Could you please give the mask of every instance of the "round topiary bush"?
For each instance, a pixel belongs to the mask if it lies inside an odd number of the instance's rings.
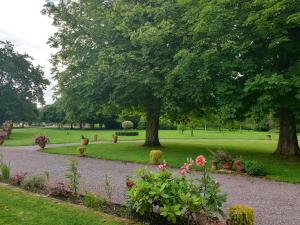
[[[125,129],[131,129],[135,126],[134,125],[132,121],[126,121],[122,122],[122,128]]]

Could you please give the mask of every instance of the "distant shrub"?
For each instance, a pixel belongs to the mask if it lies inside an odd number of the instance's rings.
[[[125,129],[131,129],[135,126],[134,125],[132,121],[126,121],[122,122],[122,128]]]
[[[44,192],[45,190],[45,185],[46,177],[41,175],[39,176],[33,176],[29,178],[23,180],[23,182],[21,184],[22,187],[26,190],[33,192]]]
[[[159,129],[164,130],[176,130],[177,128],[177,126],[170,120],[165,118],[161,118],[159,124]]]
[[[15,175],[11,176],[10,181],[11,184],[16,186],[20,186],[21,184],[24,180],[27,174],[28,173],[16,173],[18,174],[13,174]]]
[[[153,164],[157,164],[159,163],[162,156],[162,151],[160,150],[151,150],[149,155],[150,157],[150,163]]]
[[[232,225],[254,225],[254,211],[253,209],[246,206],[240,205],[233,205],[229,210],[229,224]]]
[[[115,134],[118,136],[138,136],[139,134],[139,132],[132,132],[128,131],[124,131],[122,132],[116,132]]]
[[[250,161],[241,161],[243,167],[246,173],[252,176],[263,176],[267,175],[267,171],[265,165],[263,163],[252,160]]]
[[[84,196],[83,202],[86,207],[95,208],[100,208],[104,205],[106,204],[106,199],[103,197],[99,195],[94,194],[94,193],[87,192]]]

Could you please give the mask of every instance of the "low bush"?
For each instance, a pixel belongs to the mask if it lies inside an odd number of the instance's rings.
[[[70,161],[68,169],[66,174],[65,175],[66,179],[68,179],[68,184],[69,188],[73,193],[76,196],[78,196],[79,183],[80,175],[78,169],[78,161],[75,159],[71,158]]]
[[[24,180],[27,174],[28,173],[16,173],[18,174],[13,174],[15,175],[11,176],[10,181],[11,184],[16,186],[20,186],[21,184]]]
[[[97,195],[93,193],[88,192],[84,195],[83,200],[83,202],[86,207],[95,208],[102,208],[106,203],[106,199],[103,197],[99,195]]]
[[[46,188],[49,194],[49,196],[57,198],[70,198],[72,196],[72,192],[69,190],[68,185],[68,184],[62,181],[49,181],[47,182],[46,183]]]
[[[40,193],[41,192],[45,192],[46,188],[45,184],[46,178],[46,177],[41,175],[39,176],[33,176],[23,180],[23,182],[21,184],[22,188],[29,191],[34,192]]]
[[[139,132],[127,131],[122,131],[114,133],[118,136],[138,136],[139,134]]]
[[[267,175],[267,171],[265,165],[263,163],[252,160],[250,161],[241,161],[242,166],[247,174],[251,175],[252,176],[263,176]]]
[[[154,218],[158,214],[163,218],[167,219],[169,222],[174,223],[183,219],[189,223],[187,224],[199,224],[199,217],[204,215],[206,217],[210,220],[220,215],[225,216],[221,208],[223,203],[225,202],[226,196],[220,193],[219,185],[204,171],[202,177],[197,179],[185,176],[186,175],[181,176],[173,174],[164,167],[157,172],[154,172],[148,169],[140,169],[137,173],[137,178],[131,182],[135,184],[129,188],[127,192],[128,198],[128,204],[131,210],[136,213],[149,219]],[[180,169],[180,174],[185,174],[194,163],[192,159]],[[198,165],[204,165],[206,160],[202,161]]]
[[[246,206],[240,205],[233,205],[229,210],[229,225],[254,225],[254,211],[253,209]]]
[[[49,141],[48,137],[41,135],[35,138],[35,144],[37,144],[43,151],[46,145]]]
[[[156,164],[160,163],[160,160],[162,156],[162,151],[160,150],[151,150],[149,155],[150,157],[150,163],[152,164]]]

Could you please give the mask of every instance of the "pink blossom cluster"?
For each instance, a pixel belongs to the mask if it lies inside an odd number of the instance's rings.
[[[160,170],[164,170],[167,169],[167,164],[165,160],[164,162],[159,165],[158,167]]]

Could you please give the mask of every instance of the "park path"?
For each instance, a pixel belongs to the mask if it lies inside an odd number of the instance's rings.
[[[228,193],[228,198],[224,207],[226,211],[231,204],[244,204],[255,208],[256,225],[300,225],[300,185],[278,182],[273,182],[262,179],[237,175],[215,174],[211,174],[221,185],[222,191]],[[130,176],[138,169],[145,166],[141,164],[120,162],[78,157],[80,174],[81,174],[81,190],[86,190],[98,192],[104,194],[103,181],[104,175],[108,175],[111,179],[111,185],[113,189],[113,201],[117,203],[125,203],[126,200],[124,196],[125,184],[126,176]],[[0,152],[10,164],[12,169],[12,173],[19,172],[26,172],[37,175],[48,171],[52,179],[64,179],[64,175],[69,163],[70,156],[57,155],[38,152],[36,146],[27,146],[23,147],[0,147]],[[78,145],[77,142],[72,144],[57,144],[49,145],[46,147],[52,147]]]

